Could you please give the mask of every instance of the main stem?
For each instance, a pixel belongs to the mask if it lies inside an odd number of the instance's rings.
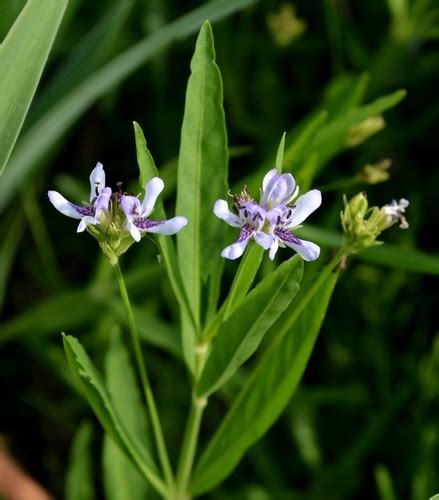
[[[197,396],[194,389],[192,396],[191,404],[179,461],[177,476],[177,498],[180,500],[185,500],[189,498],[187,490],[191,475],[195,457],[202,417],[205,408],[207,404],[207,398]],[[201,373],[207,352],[208,344],[203,344],[196,352],[196,358],[194,378],[194,387],[195,387]]]
[[[120,290],[121,296],[123,301],[131,335],[135,357],[140,378],[151,420],[152,427],[155,439],[158,455],[168,487],[173,490],[175,486],[174,478],[168,454],[154,397],[149,382],[147,373],[142,354],[138,331],[134,317],[130,300],[121,269],[117,261],[114,266]]]

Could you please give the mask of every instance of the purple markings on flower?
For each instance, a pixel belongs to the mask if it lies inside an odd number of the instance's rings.
[[[320,191],[316,190],[312,190],[307,193],[299,197],[292,206],[284,205],[280,205],[274,208],[267,213],[267,217],[274,240],[270,249],[269,258],[273,260],[279,246],[286,246],[293,249],[302,256],[304,260],[309,261],[317,259],[320,254],[320,248],[315,243],[299,239],[290,232],[299,227],[302,222],[321,205],[322,200]]]
[[[392,200],[390,204],[384,206],[383,209],[386,214],[390,217],[390,222],[393,223],[398,221],[400,222],[399,227],[403,229],[408,229],[409,225],[403,213],[405,213],[405,209],[409,206],[409,201],[405,199],[400,199],[399,202]]]
[[[56,209],[66,216],[80,220],[77,230],[77,232],[83,232],[88,224],[95,225],[99,223],[99,218],[102,211],[108,211],[112,193],[111,189],[105,186],[105,173],[102,164],[98,162],[96,166],[91,173],[90,178],[90,186],[91,190],[90,197],[90,206],[81,206],[71,203],[59,193],[55,191],[48,191],[49,199]]]
[[[290,203],[297,197],[298,189],[291,174],[285,174],[279,175],[277,169],[272,169],[264,176],[260,204],[252,201],[246,190],[239,196],[234,196],[236,214],[230,211],[226,200],[218,200],[213,207],[215,215],[234,227],[240,227],[241,231],[237,241],[223,250],[221,256],[230,259],[235,259],[241,256],[252,237],[261,246],[266,250],[270,249],[269,258],[273,260],[279,247],[288,246],[300,254],[305,260],[310,261],[317,259],[320,253],[320,248],[314,243],[297,238],[291,231],[299,227],[304,220],[321,205],[322,200],[320,191],[313,190],[297,198],[291,206]]]
[[[252,201],[246,202],[244,205],[237,205],[238,215],[233,214],[229,209],[226,201],[221,199],[216,201],[213,210],[216,216],[220,218],[232,226],[241,228],[240,234],[238,240],[233,244],[227,247],[222,251],[221,255],[226,258],[232,260],[239,258],[243,253],[252,237],[254,238],[257,243],[265,249],[269,248],[272,242],[272,237],[262,231],[265,221],[266,212],[264,208]]]
[[[155,221],[148,218],[154,209],[157,198],[162,191],[164,187],[163,181],[156,176],[145,185],[145,195],[142,203],[136,196],[124,195],[120,195],[120,204],[126,216],[126,222],[125,229],[129,231],[133,239],[138,242],[141,238],[141,233],[145,232],[169,235],[175,234],[183,228],[188,223],[185,217],[178,216],[168,220],[160,221]]]

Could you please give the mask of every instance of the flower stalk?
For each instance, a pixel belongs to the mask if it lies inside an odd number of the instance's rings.
[[[155,401],[148,377],[146,368],[142,354],[139,336],[131,304],[121,269],[117,261],[113,267],[116,274],[127,318],[132,341],[135,358],[145,398],[150,417],[158,455],[168,488],[173,491],[175,482],[165,442]]]

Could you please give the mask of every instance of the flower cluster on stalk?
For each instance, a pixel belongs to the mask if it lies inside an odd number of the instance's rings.
[[[233,227],[240,228],[240,233],[237,241],[223,250],[221,255],[228,259],[237,259],[242,255],[251,239],[269,252],[269,258],[273,260],[279,247],[290,247],[302,256],[304,260],[309,261],[317,259],[320,254],[320,248],[315,243],[298,238],[293,231],[299,227],[305,219],[321,205],[322,198],[320,191],[314,189],[301,196],[298,196],[299,189],[292,175],[288,173],[280,174],[276,168],[271,170],[264,176],[260,202],[258,203],[253,199],[245,186],[240,194],[233,197],[235,213],[229,210],[227,201],[222,199],[216,201],[213,209],[216,216],[220,218]]]
[[[345,206],[341,214],[341,221],[344,234],[343,245],[346,249],[346,252],[351,254],[372,246],[380,245],[382,242],[378,241],[377,237],[385,230],[397,223],[401,229],[407,229],[409,226],[404,214],[406,209],[409,205],[409,201],[405,199],[393,200],[388,204],[381,207],[369,207],[366,193],[360,192],[348,201],[345,196],[344,202]]]
[[[89,203],[78,205],[69,201],[59,193],[55,191],[48,191],[49,199],[56,209],[66,216],[80,220],[77,232],[82,232],[86,230],[96,238],[107,257],[113,262],[132,245],[133,241],[138,241],[147,233],[170,235],[177,233],[187,224],[187,218],[180,216],[167,220],[154,220],[149,217],[153,211],[157,199],[164,187],[163,181],[157,177],[153,178],[144,185],[145,194],[142,202],[136,196],[118,191],[114,192],[105,185],[105,172],[101,163],[97,163],[90,176],[90,186],[91,190]]]

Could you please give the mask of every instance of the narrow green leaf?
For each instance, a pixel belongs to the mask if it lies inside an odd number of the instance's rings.
[[[196,467],[190,491],[197,495],[212,488],[230,474],[248,448],[258,440],[270,427],[279,416],[292,396],[304,372],[323,321],[337,278],[337,274],[332,274],[324,282],[307,306],[298,317],[287,334],[276,339],[248,380],[202,455]],[[294,313],[295,303],[287,310],[286,315]]]
[[[198,30],[200,25],[206,18],[214,22],[255,3],[256,0],[217,0],[211,1],[163,27],[120,54],[85,80],[54,106],[23,135],[14,151],[10,166],[2,178],[2,197],[0,197],[0,212],[2,212],[17,191],[18,187],[24,184],[23,179],[43,166],[40,160],[86,110],[89,106],[123,81],[137,69],[173,43],[192,34]]]
[[[139,168],[139,184],[142,190],[146,184],[146,183],[154,177],[159,176],[159,173],[152,156],[147,146],[146,140],[142,129],[137,122],[133,122],[135,138],[137,160]],[[162,199],[158,199],[155,206],[155,211],[160,218],[165,216]]]
[[[329,82],[324,92],[323,101],[320,108],[326,110],[330,119],[343,115],[351,109],[357,107],[362,103],[370,78],[369,74],[365,72],[358,76],[343,74]]]
[[[83,422],[76,433],[71,447],[68,467],[65,484],[65,500],[93,500],[95,497],[95,489],[93,479],[93,461],[91,445],[92,445],[93,427],[90,422]]]
[[[34,95],[67,4],[67,0],[28,0],[0,47],[0,66],[2,70],[2,76],[0,82],[0,174],[2,173],[10,156]]]
[[[146,423],[147,417],[146,410],[141,401],[134,373],[130,363],[129,355],[120,338],[120,332],[115,331],[112,336],[110,346],[105,358],[105,376],[109,393],[115,409],[123,422],[127,432],[132,441],[149,449],[150,445]],[[110,500],[142,500],[148,496],[150,489],[142,476],[132,463],[109,437],[105,435],[103,451],[103,461],[104,483],[106,498]]]
[[[372,102],[362,106],[348,110],[344,115],[329,122],[321,129],[312,142],[311,148],[319,153],[319,159],[323,167],[331,158],[346,148],[345,139],[350,127],[359,123],[373,116],[378,115],[395,106],[406,96],[406,90],[399,90],[387,95],[379,98]]]
[[[75,379],[107,434],[136,466],[146,479],[162,494],[166,491],[165,485],[158,475],[156,467],[146,447],[142,446],[142,442],[134,441],[128,433],[100,376],[81,344],[74,337],[63,335],[64,348],[68,363]]]
[[[285,143],[286,132],[284,132],[281,139],[278,149],[276,157],[276,161],[275,165],[279,172],[282,172],[284,155]]]
[[[181,135],[178,169],[177,213],[186,216],[189,221],[186,229],[177,234],[179,267],[196,325],[200,323],[201,284],[220,269],[221,253],[224,237],[224,223],[212,215],[213,203],[227,192],[227,172],[228,156],[221,75],[215,60],[214,40],[210,23],[206,21],[200,30],[191,64],[191,73],[187,87],[185,109]]]
[[[226,382],[236,371],[257,349],[265,334],[290,304],[299,290],[299,283],[303,272],[303,260],[297,255],[282,264],[257,285],[248,295],[236,310],[220,327],[205,365],[198,384],[196,390],[199,395],[207,395],[213,392]]]
[[[240,263],[228,295],[222,306],[213,319],[206,327],[202,335],[203,339],[210,341],[215,336],[222,321],[227,319],[240,304],[243,299],[247,294],[255,278],[263,258],[264,249],[258,245],[251,242]]]
[[[183,283],[178,264],[177,255],[173,240],[167,236],[160,235],[156,235],[167,273],[173,290],[181,308],[182,322],[182,341],[184,358],[191,371],[193,367],[194,339],[193,333],[196,329],[196,324],[190,304]],[[140,173],[139,181],[143,190],[146,183],[152,178],[159,175],[152,156],[147,147],[146,141],[142,130],[139,124],[134,121],[134,127],[137,157]],[[163,202],[160,198],[156,204],[154,216],[158,219],[166,219]],[[183,232],[187,231],[186,227]],[[179,211],[179,215],[183,215]]]

